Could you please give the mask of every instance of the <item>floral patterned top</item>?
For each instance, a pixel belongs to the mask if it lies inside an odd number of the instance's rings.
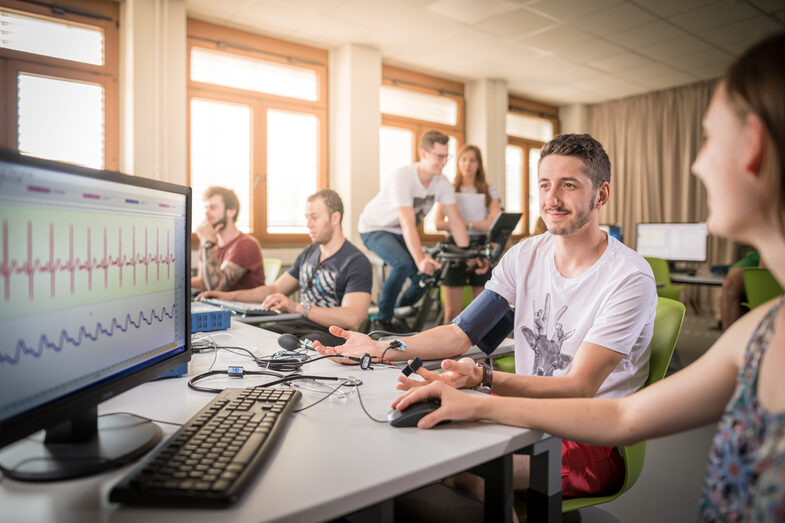
[[[785,521],[785,413],[769,413],[761,406],[757,394],[757,383],[759,367],[763,355],[773,335],[776,315],[785,302],[784,298],[770,310],[754,333],[747,349],[743,366],[739,373],[734,393],[727,406],[721,419],[709,453],[707,475],[703,486],[700,504],[700,520],[707,521]]]

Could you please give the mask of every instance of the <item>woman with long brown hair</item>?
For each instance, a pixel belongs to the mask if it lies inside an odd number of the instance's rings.
[[[455,190],[458,209],[467,227],[470,243],[482,242],[496,217],[502,211],[499,194],[496,188],[487,182],[480,149],[474,145],[464,145],[457,155],[457,172],[453,183]],[[490,270],[477,274],[475,265],[460,262],[452,265],[444,271],[443,289],[444,293],[444,324],[448,323],[460,313],[464,286],[468,285],[472,286],[474,298],[480,293],[491,275]],[[442,205],[438,205],[436,212],[436,229],[441,230],[450,230]]]

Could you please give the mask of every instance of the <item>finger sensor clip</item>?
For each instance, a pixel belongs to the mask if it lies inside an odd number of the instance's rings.
[[[404,375],[408,377],[411,374],[415,372],[422,366],[422,362],[419,357],[415,357],[402,371]]]

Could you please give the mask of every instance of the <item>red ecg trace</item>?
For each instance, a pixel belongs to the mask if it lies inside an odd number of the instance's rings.
[[[68,273],[70,277],[70,291],[72,295],[75,291],[75,272],[86,271],[88,278],[88,290],[92,290],[93,282],[93,271],[104,270],[104,287],[109,288],[109,272],[112,267],[117,267],[119,272],[119,287],[123,286],[123,267],[133,267],[133,287],[137,284],[136,265],[145,265],[145,284],[149,284],[149,273],[150,265],[155,265],[157,282],[161,277],[161,264],[166,266],[166,278],[171,279],[171,266],[176,260],[170,249],[170,237],[166,234],[166,253],[161,253],[160,236],[160,229],[155,227],[155,255],[148,250],[148,226],[144,230],[145,244],[144,253],[136,253],[136,226],[132,226],[132,249],[130,255],[122,252],[122,229],[118,227],[118,255],[113,258],[108,254],[107,235],[107,228],[103,226],[103,252],[100,258],[93,257],[91,251],[92,243],[91,239],[92,231],[91,226],[86,229],[87,252],[85,258],[75,257],[74,248],[74,225],[69,225],[69,245],[67,258],[55,257],[54,238],[54,223],[49,224],[49,255],[47,260],[43,261],[39,258],[33,259],[33,248],[34,242],[32,221],[27,220],[27,260],[21,261],[15,259],[9,260],[9,244],[8,221],[2,220],[2,261],[0,265],[0,271],[4,284],[4,301],[10,301],[10,280],[13,275],[26,275],[28,280],[28,291],[30,300],[34,299],[34,280],[36,274],[50,273],[50,296],[55,297],[56,279],[58,273]]]

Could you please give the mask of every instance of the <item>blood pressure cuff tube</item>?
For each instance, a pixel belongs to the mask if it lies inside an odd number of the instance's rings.
[[[514,328],[514,314],[505,298],[495,292],[485,289],[480,295],[471,302],[469,306],[454,319],[452,323],[456,324],[469,338],[473,344],[478,346],[485,354],[491,354]]]

